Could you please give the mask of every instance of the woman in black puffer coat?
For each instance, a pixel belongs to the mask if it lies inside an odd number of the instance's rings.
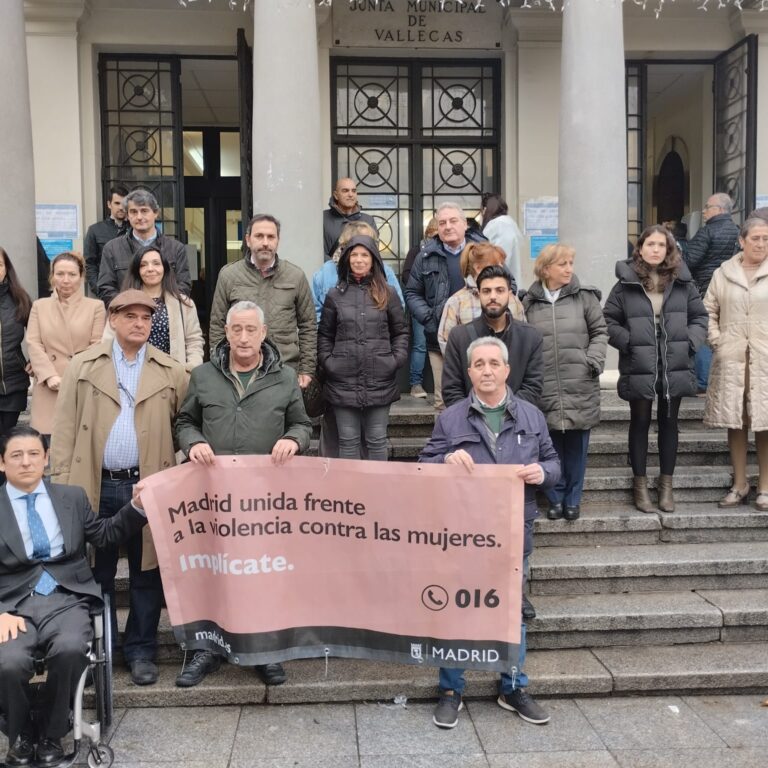
[[[2,357],[0,367],[0,436],[4,435],[16,425],[20,412],[26,409],[29,384],[28,364],[22,352],[21,346],[31,308],[31,299],[21,285],[9,257],[4,249],[0,248],[0,353]]]
[[[339,458],[361,459],[361,426],[364,431],[369,459],[387,461],[387,433],[389,406],[400,397],[396,378],[398,369],[406,363],[408,354],[408,330],[401,303],[393,289],[387,285],[382,262],[375,240],[366,236],[355,236],[347,244],[338,262],[339,284],[328,292],[322,311],[318,331],[318,362],[324,374],[326,400],[334,407],[339,433]]]
[[[600,376],[604,367],[608,337],[598,289],[580,283],[573,271],[575,252],[571,247],[560,243],[546,246],[534,262],[534,272],[537,278],[525,295],[523,302],[528,323],[541,332],[543,340],[544,383],[539,406],[546,417],[551,439],[560,459],[562,474],[558,484],[546,492],[549,500],[548,518],[573,521],[579,517],[590,432],[600,421]]]
[[[682,397],[695,395],[697,391],[694,363],[695,352],[706,338],[708,316],[698,291],[670,233],[659,224],[645,229],[638,240],[631,259],[616,263],[616,275],[618,279],[604,307],[610,344],[619,350],[619,370],[618,395],[630,403],[629,454],[633,472],[635,507],[644,512],[655,511],[648,492],[646,470],[648,437],[653,399],[658,398],[658,435],[660,467],[658,508],[666,512],[674,512],[672,482],[678,443],[678,413]]]

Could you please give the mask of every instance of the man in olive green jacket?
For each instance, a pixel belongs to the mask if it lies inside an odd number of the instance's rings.
[[[280,222],[269,214],[258,214],[251,219],[246,230],[245,239],[247,250],[244,259],[224,267],[219,274],[211,308],[209,330],[211,357],[224,335],[225,316],[232,305],[239,301],[252,301],[263,310],[270,338],[279,351],[283,362],[295,370],[300,388],[305,389],[316,372],[316,351],[317,343],[315,310],[312,295],[306,276],[300,268],[278,256]]]
[[[274,463],[279,465],[309,447],[312,425],[306,413],[297,378],[291,369],[283,365],[277,346],[266,338],[268,327],[264,322],[264,315],[259,306],[249,301],[239,301],[232,306],[226,316],[225,340],[219,343],[208,362],[193,369],[188,391],[176,421],[176,441],[194,464],[215,465],[217,455],[270,454]],[[180,687],[193,687],[220,666],[220,657],[207,650],[197,650],[189,663],[185,664],[175,683]],[[280,685],[286,678],[282,665],[274,663],[255,667],[267,685]]]

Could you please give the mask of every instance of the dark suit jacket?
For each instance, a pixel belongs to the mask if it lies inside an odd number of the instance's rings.
[[[96,518],[83,488],[45,482],[46,486],[59,521],[63,537],[63,552],[61,556],[46,563],[46,568],[61,586],[76,594],[91,597],[98,605],[101,601],[101,591],[94,579],[86,555],[85,542],[101,547],[120,543],[139,531],[147,520],[129,504],[111,518]],[[43,566],[41,562],[27,558],[20,530],[4,485],[0,489],[0,613],[12,613],[18,604],[31,593],[40,578]]]
[[[538,407],[540,397],[543,387],[543,372],[542,335],[536,328],[523,322],[513,319],[508,311],[509,324],[502,333],[496,335],[481,316],[470,323],[455,326],[450,332],[445,352],[442,380],[442,396],[446,406],[450,406],[468,396],[472,388],[468,373],[467,350],[472,341],[479,337],[496,336],[508,347],[510,372],[506,382],[515,395]]]

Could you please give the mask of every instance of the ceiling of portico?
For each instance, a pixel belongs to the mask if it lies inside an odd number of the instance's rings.
[[[647,72],[647,106],[649,115],[662,112],[674,108],[674,105],[683,103],[690,97],[691,93],[700,93],[703,79],[712,77],[712,66],[704,64],[663,64],[661,65],[649,65]]]
[[[181,59],[183,125],[188,126],[237,126],[239,122],[239,98],[236,60]]]

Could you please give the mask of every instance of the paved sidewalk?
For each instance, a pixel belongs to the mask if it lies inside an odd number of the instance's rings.
[[[766,696],[678,696],[541,700],[551,710],[552,720],[547,726],[530,726],[490,701],[468,701],[453,731],[438,730],[431,722],[432,703],[418,702],[404,706],[391,703],[243,706],[129,709],[117,711],[109,740],[115,752],[115,765],[121,768],[170,768],[172,763],[192,768],[581,768],[679,768],[764,768],[768,763],[768,708],[760,706]]]

